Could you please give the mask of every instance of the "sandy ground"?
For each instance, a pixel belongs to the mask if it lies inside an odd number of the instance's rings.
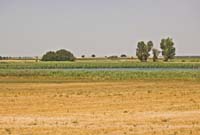
[[[67,83],[55,84],[33,83],[12,83],[8,84],[4,83],[0,84],[0,134],[4,135],[8,134],[19,135],[64,135],[68,134],[83,135],[91,135],[95,134],[102,135],[121,135],[125,134],[136,135],[187,135],[200,135],[200,83],[196,81],[177,81],[167,82],[163,81],[159,82],[151,81],[132,81],[130,82],[110,82],[96,83],[92,82],[88,83]]]

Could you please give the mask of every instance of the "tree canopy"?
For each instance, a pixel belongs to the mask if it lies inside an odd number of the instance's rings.
[[[74,61],[75,59],[74,55],[69,51],[65,50],[66,49],[62,49],[55,52],[53,51],[50,51],[43,55],[42,60],[43,61]]]
[[[153,46],[153,42],[151,41],[147,42],[147,43],[146,45],[144,41],[140,41],[142,42],[138,42],[136,53],[137,56],[140,61],[145,62],[146,62],[148,58],[150,55],[150,53],[149,53],[151,50]]]
[[[166,39],[162,39],[160,45],[161,50],[162,48],[162,54],[164,58],[164,61],[168,61],[169,59],[173,59],[175,57],[175,53],[176,49],[175,50],[173,39],[172,38],[168,38]]]

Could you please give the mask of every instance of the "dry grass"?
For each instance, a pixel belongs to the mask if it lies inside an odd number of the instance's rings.
[[[32,59],[34,60],[27,60],[29,59],[25,60],[16,60],[12,59],[14,60],[10,59],[12,60],[0,60],[0,62],[4,62],[9,63],[10,62],[19,63],[17,62],[22,63],[23,63],[26,62],[24,63],[29,62],[35,62],[37,60]]]
[[[5,135],[9,134],[16,135],[69,135],[73,134],[78,135],[121,135],[125,134],[130,135],[200,135],[200,85],[199,81],[173,81],[169,82],[161,81],[144,81],[118,82],[100,82],[96,83],[92,82],[86,83],[63,83],[59,84],[51,83],[47,84],[41,83],[0,83],[0,134]]]

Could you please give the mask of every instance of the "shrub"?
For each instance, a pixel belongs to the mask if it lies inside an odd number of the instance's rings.
[[[95,58],[97,56],[94,54],[92,54],[91,57]]]
[[[119,57],[124,58],[128,57],[126,56],[128,55],[123,54]]]
[[[181,60],[181,62],[185,62],[185,60]]]
[[[158,59],[158,55],[159,57],[160,51],[157,49],[153,48],[152,50],[153,54],[153,60],[155,63]]]
[[[118,59],[118,56],[109,56],[108,59]]]

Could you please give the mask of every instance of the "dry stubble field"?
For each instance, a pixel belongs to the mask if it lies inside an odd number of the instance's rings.
[[[115,82],[111,82],[63,83],[0,83],[0,135],[84,135],[121,135],[125,134],[130,135],[200,135],[200,85],[199,81],[185,81],[183,80],[165,81],[136,80],[138,81]]]

